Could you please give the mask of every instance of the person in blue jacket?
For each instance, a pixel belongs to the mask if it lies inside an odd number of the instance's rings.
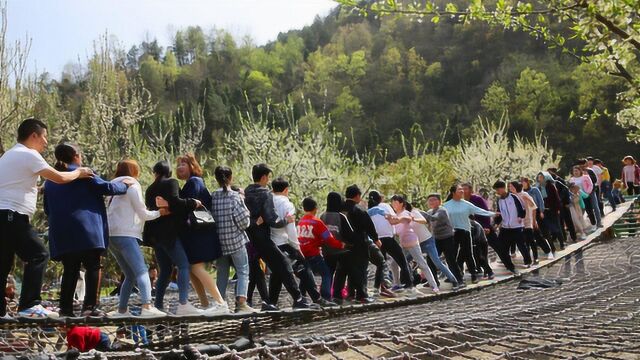
[[[62,261],[63,269],[60,296],[60,316],[73,316],[73,298],[81,266],[85,267],[85,296],[82,309],[82,316],[104,316],[103,312],[97,308],[101,274],[101,256],[108,245],[108,227],[104,196],[125,194],[131,182],[111,183],[96,176],[88,179],[79,179],[67,184],[58,184],[47,180],[44,185],[44,210],[48,217],[49,231],[49,247],[52,260]],[[73,171],[82,165],[82,156],[78,146],[64,142],[55,148],[56,163],[54,168],[59,171]]]

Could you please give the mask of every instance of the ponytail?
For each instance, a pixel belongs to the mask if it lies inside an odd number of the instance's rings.
[[[232,178],[232,171],[229,167],[225,166],[217,166],[214,171],[214,175],[217,182],[224,192],[227,192]]]
[[[61,161],[57,160],[54,165],[54,169],[61,172],[67,170],[67,164]]]
[[[79,154],[79,150],[77,146],[70,143],[63,143],[56,146],[54,153],[56,161],[54,168],[59,171],[64,171],[68,170],[68,165],[72,163],[75,157]]]

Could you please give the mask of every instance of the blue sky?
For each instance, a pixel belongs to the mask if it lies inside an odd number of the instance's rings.
[[[28,37],[33,40],[29,60],[32,69],[50,72],[53,78],[58,78],[65,64],[80,61],[84,63],[92,50],[94,41],[107,31],[118,38],[125,49],[146,39],[156,37],[164,47],[171,43],[171,35],[175,30],[192,25],[199,25],[206,31],[215,27],[226,29],[239,38],[248,34],[259,44],[275,39],[278,33],[310,24],[316,15],[325,15],[337,4],[329,0],[142,0],[8,0],[8,40],[13,41]]]

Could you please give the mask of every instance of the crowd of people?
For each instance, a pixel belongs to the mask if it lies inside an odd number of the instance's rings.
[[[17,254],[24,264],[17,316],[24,317],[75,317],[73,302],[80,271],[84,270],[85,293],[80,316],[128,317],[131,292],[137,286],[141,307],[139,317],[160,317],[169,311],[163,298],[174,271],[178,290],[177,315],[216,315],[230,312],[226,297],[232,267],[235,271],[235,312],[277,311],[283,285],[290,296],[294,309],[335,306],[349,302],[370,303],[378,297],[415,296],[420,286],[439,293],[442,280],[450,283],[453,291],[495,276],[489,260],[489,247],[493,248],[503,265],[513,273],[519,272],[512,259],[518,252],[526,268],[538,263],[540,256],[551,258],[570,241],[583,241],[587,234],[602,226],[605,199],[614,210],[621,201],[624,187],[631,195],[640,193],[640,170],[632,156],[625,157],[621,180],[614,181],[602,161],[588,157],[577,161],[568,180],[558,175],[557,168],[539,172],[532,180],[525,177],[509,182],[499,180],[494,183],[495,203],[475,193],[471,183],[454,184],[448,194],[429,194],[423,210],[398,193],[388,199],[375,189],[365,193],[355,184],[341,192],[330,192],[319,206],[321,199],[305,198],[299,208],[289,200],[289,182],[280,176],[272,180],[272,171],[267,164],[256,164],[252,170],[253,183],[243,190],[235,186],[232,168],[220,165],[213,171],[218,188],[211,192],[203,179],[203,170],[193,154],[177,157],[174,178],[171,163],[160,160],[153,168],[154,182],[144,191],[139,183],[140,167],[133,159],[118,162],[113,180],[107,182],[83,165],[82,151],[76,144],[64,143],[55,147],[56,163],[52,168],[41,155],[47,147],[47,126],[41,121],[30,117],[18,127],[17,144],[0,156],[0,288],[5,289]],[[110,250],[124,275],[120,288],[118,309],[105,315],[99,306],[102,259]],[[40,293],[49,258],[62,263],[63,273],[60,287],[59,310],[42,307]],[[42,189],[44,211],[48,220],[48,247],[29,222],[36,210],[39,176],[46,179]],[[153,297],[147,262],[140,246],[153,247],[158,274]],[[11,319],[5,297],[0,297],[0,319]],[[372,293],[367,279],[370,263],[375,267]],[[199,308],[188,301],[191,287],[199,298]],[[206,265],[213,262],[216,267],[215,279],[207,270]],[[253,300],[256,288],[262,301]]]

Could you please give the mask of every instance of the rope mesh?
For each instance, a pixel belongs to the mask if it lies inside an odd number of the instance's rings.
[[[453,296],[445,294],[440,298],[403,299],[371,306],[352,306],[320,312],[312,311],[236,316],[232,315],[213,319],[192,318],[174,318],[122,321],[86,320],[88,326],[98,326],[121,344],[120,351],[104,354],[110,359],[188,358],[207,357],[217,359],[277,358],[292,359],[371,359],[376,358],[399,359],[427,358],[446,359],[542,359],[571,358],[640,359],[640,259],[639,238],[634,238],[639,211],[633,207],[611,227],[619,237],[611,241],[603,241],[578,251],[548,267],[541,268],[531,274],[545,278],[564,279],[562,286],[540,290],[516,290],[517,284],[511,281]],[[0,353],[59,353],[67,349],[60,325],[50,322],[45,324],[25,323],[0,325]],[[233,342],[240,336],[252,338],[253,342]],[[198,344],[198,348],[182,349],[185,344]],[[95,353],[82,354],[81,358],[94,358]]]

